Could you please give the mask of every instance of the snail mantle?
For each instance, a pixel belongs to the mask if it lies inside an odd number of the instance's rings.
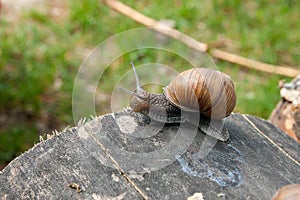
[[[226,118],[226,126],[230,134],[229,140],[225,142],[218,141],[200,132],[187,124],[166,125],[151,123],[145,124],[141,123],[142,115],[125,110],[120,112],[97,117],[85,123],[81,122],[78,126],[53,135],[37,144],[33,148],[19,156],[0,172],[0,199],[186,199],[200,196],[204,199],[271,199],[277,189],[289,184],[299,182],[300,160],[299,153],[300,145],[267,121],[253,116],[238,114],[233,114]]]

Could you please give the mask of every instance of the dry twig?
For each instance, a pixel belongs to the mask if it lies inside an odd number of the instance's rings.
[[[151,18],[146,16],[141,13],[122,3],[118,1],[112,0],[103,0],[109,7],[123,14],[124,15],[129,17],[137,22],[142,24],[148,27],[151,27],[164,34],[181,41],[190,47],[201,52],[209,52],[211,56],[215,57],[215,58],[223,60],[246,67],[257,70],[270,73],[291,77],[295,77],[300,74],[300,70],[285,66],[277,66],[256,61],[234,54],[218,49],[212,48],[210,50],[208,44],[199,42],[184,34],[183,34],[175,29],[168,27],[161,23]]]

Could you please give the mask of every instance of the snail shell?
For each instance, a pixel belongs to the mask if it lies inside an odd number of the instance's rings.
[[[272,200],[299,200],[300,198],[300,184],[289,184],[291,185],[287,185],[279,189],[273,197]]]
[[[206,68],[195,68],[188,70],[181,73],[170,82],[168,86],[164,88],[164,93],[167,99],[174,105],[186,111],[195,112],[199,112],[203,115],[209,118],[216,119],[222,119],[228,116],[233,110],[235,106],[236,102],[236,96],[235,92],[234,85],[229,76],[221,72]]]

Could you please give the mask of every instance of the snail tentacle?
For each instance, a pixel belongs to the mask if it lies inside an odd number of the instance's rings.
[[[137,73],[134,65],[133,62],[130,62],[131,65],[133,69],[136,82],[136,89],[138,90],[142,89],[141,88],[139,80],[138,75]]]

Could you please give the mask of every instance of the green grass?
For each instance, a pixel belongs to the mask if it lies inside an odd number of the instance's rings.
[[[37,11],[26,12],[20,20],[13,23],[5,21],[5,16],[1,18],[0,41],[0,106],[0,164],[9,162],[12,158],[29,148],[38,140],[38,135],[56,129],[60,130],[69,124],[73,124],[72,111],[72,92],[74,79],[81,63],[89,51],[101,42],[117,33],[143,26],[120,14],[110,9],[105,5],[96,0],[78,1],[73,0],[68,3],[69,12],[67,17],[56,20],[48,14]],[[299,22],[300,14],[300,6],[298,1],[277,1],[270,3],[247,1],[195,1],[158,1],[154,2],[144,1],[125,1],[128,5],[155,19],[174,19],[177,29],[199,41],[212,42],[225,39],[226,45],[221,49],[253,59],[272,64],[297,66],[300,61],[300,26]],[[231,75],[235,83],[238,97],[236,112],[252,114],[267,119],[280,98],[277,86],[279,80],[287,78],[246,69],[226,62],[216,61],[218,68]],[[157,62],[173,66],[176,70],[181,71],[190,67],[188,63],[178,56],[166,51],[151,49],[144,49],[126,53],[112,62],[110,67],[106,69],[99,83],[98,94],[103,94],[107,97],[97,102],[97,113],[102,114],[110,111],[110,95],[115,85],[130,68],[128,63],[132,60],[138,65],[153,62]],[[180,45],[174,44],[178,51],[186,51]]]

